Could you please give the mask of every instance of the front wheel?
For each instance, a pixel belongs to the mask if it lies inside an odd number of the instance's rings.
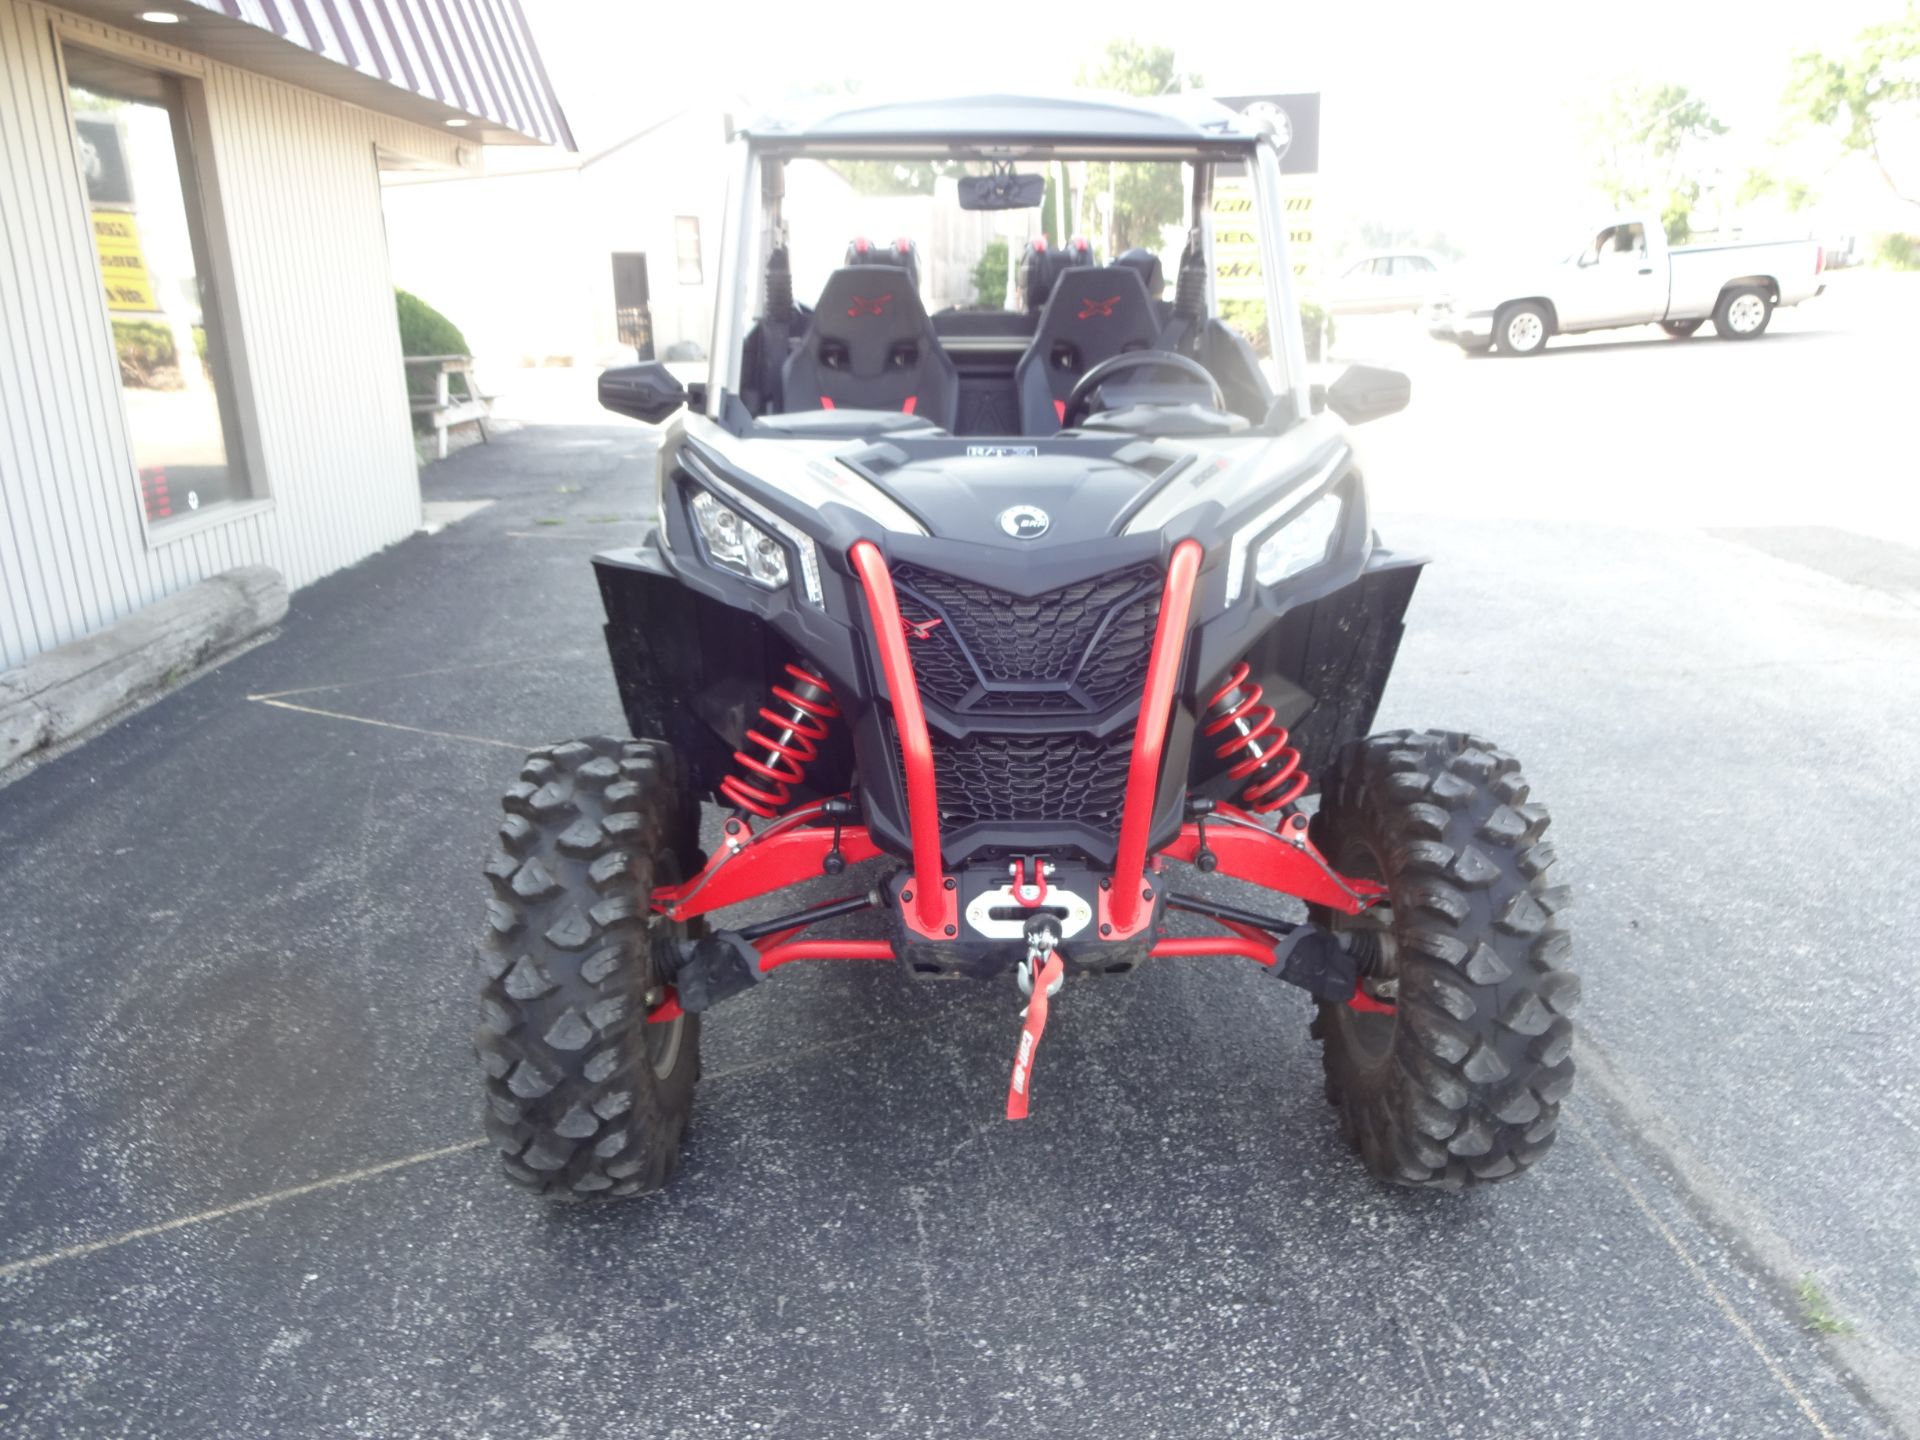
[[[1502,352],[1514,356],[1537,354],[1543,349],[1552,332],[1552,319],[1546,308],[1537,302],[1527,301],[1506,307],[1496,320],[1495,335]]]
[[[1565,967],[1571,940],[1556,918],[1569,892],[1546,881],[1554,850],[1541,837],[1549,822],[1513,756],[1477,738],[1452,733],[1397,731],[1348,744],[1337,759],[1312,829],[1317,844],[1342,872],[1384,883],[1390,903],[1357,918],[1319,912],[1315,919],[1338,928],[1376,927],[1383,964],[1367,983],[1378,1009],[1320,1002],[1311,1032],[1321,1041],[1327,1091],[1347,1138],[1375,1178],[1400,1185],[1453,1189],[1509,1177],[1531,1166],[1553,1143],[1561,1103],[1573,1081],[1571,1010],[1579,995],[1579,978]]]
[[[1699,318],[1663,321],[1660,326],[1668,335],[1677,338],[1688,338],[1695,334],[1701,327],[1704,322]]]
[[[1767,329],[1774,308],[1771,296],[1765,289],[1753,285],[1731,288],[1722,295],[1714,311],[1713,320],[1716,335],[1721,339],[1739,340],[1755,338]]]
[[[474,1044],[485,1074],[486,1126],[511,1180],[559,1200],[631,1195],[660,1188],[675,1169],[699,1068],[699,1017],[648,1025],[647,1012],[664,994],[662,959],[685,930],[650,911],[654,888],[681,879],[698,857],[688,852],[686,817],[693,805],[671,750],[662,743],[599,738],[535,750],[502,802],[507,813],[485,871],[493,887],[486,937],[480,948],[482,1020]]]

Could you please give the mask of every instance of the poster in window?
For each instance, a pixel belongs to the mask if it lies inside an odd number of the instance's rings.
[[[109,309],[116,312],[156,312],[159,308],[143,251],[136,217],[132,212],[96,208],[91,213],[94,238]]]
[[[75,118],[80,163],[87,187],[89,202],[94,207],[131,208],[134,203],[121,126],[117,120],[82,115]]]

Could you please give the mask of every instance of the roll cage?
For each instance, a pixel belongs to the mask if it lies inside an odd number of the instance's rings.
[[[730,144],[728,193],[721,242],[705,414],[723,425],[740,413],[747,336],[766,302],[763,286],[769,258],[785,239],[783,167],[791,160],[973,161],[1038,166],[1064,161],[1184,163],[1191,168],[1190,221],[1205,261],[1207,314],[1216,314],[1211,213],[1215,175],[1224,167],[1242,167],[1253,183],[1266,312],[1269,364],[1267,379],[1290,422],[1311,413],[1305,343],[1288,256],[1278,153],[1259,122],[1212,103],[1174,96],[1170,101],[977,102],[961,109],[942,104],[878,106],[801,121],[765,119],[737,133]]]

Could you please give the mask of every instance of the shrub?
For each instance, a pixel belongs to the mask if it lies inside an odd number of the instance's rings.
[[[996,238],[987,246],[973,270],[971,278],[974,290],[974,302],[979,305],[998,307],[1005,303],[1007,294],[1009,247],[1006,238]]]
[[[1269,352],[1269,339],[1266,321],[1266,306],[1264,300],[1223,298],[1218,301],[1219,319],[1236,331],[1264,358]]]
[[[1256,299],[1223,299],[1219,302],[1220,318],[1246,338],[1257,354],[1264,358],[1269,354],[1270,347],[1265,300]],[[1333,321],[1320,304],[1307,299],[1299,305],[1308,361],[1322,360],[1334,337]]]
[[[132,388],[179,388],[178,354],[172,331],[168,326],[150,321],[114,319],[112,325],[122,385]]]
[[[1313,301],[1303,301],[1300,307],[1309,360],[1318,361],[1325,359],[1335,339],[1335,327],[1333,318],[1321,305]]]
[[[1897,233],[1890,233],[1876,237],[1874,260],[1877,265],[1887,268],[1901,270],[1920,270],[1920,237]]]
[[[460,329],[433,307],[409,292],[395,288],[396,307],[403,357],[472,354]],[[435,375],[428,367],[408,367],[408,386],[410,398],[430,398],[434,395]],[[465,377],[455,375],[451,380],[450,394],[466,395]]]

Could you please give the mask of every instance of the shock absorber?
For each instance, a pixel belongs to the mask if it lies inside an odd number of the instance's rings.
[[[1288,731],[1276,723],[1275,710],[1263,703],[1263,688],[1249,680],[1249,666],[1242,661],[1210,699],[1202,735],[1210,739],[1221,736],[1214,753],[1218,759],[1230,761],[1228,776],[1240,784],[1239,801],[1246,809],[1260,814],[1274,811],[1295,801],[1308,788],[1309,776],[1302,768],[1300,752],[1288,744]]]
[[[827,721],[841,714],[824,679],[798,664],[788,663],[784,668],[793,686],[773,685],[771,695],[784,709],[762,706],[757,716],[771,728],[766,731],[750,728],[746,733],[746,747],[735,751],[732,757],[748,774],[726,776],[718,788],[740,811],[771,819],[789,804],[792,786],[803,783],[807,766],[819,757],[818,743],[830,733]]]

